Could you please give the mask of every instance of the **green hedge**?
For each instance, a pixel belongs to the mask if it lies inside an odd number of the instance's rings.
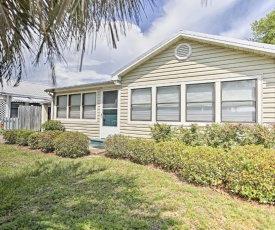
[[[73,158],[84,156],[88,154],[89,142],[89,138],[84,134],[83,134],[76,132],[64,132],[58,136],[54,141],[55,153],[59,156]]]
[[[32,134],[28,137],[28,145],[30,148],[31,149],[39,149],[40,147],[40,136],[43,134],[40,132],[36,132]]]
[[[38,134],[38,145],[41,150],[46,153],[53,152],[55,150],[55,146],[54,142],[57,137],[63,133],[62,131],[54,130],[53,131],[49,131],[41,132],[39,136]]]
[[[257,200],[262,203],[275,203],[275,150],[262,147],[263,146],[248,146],[234,147],[230,150],[225,151],[223,148],[216,148],[204,146],[193,147],[184,145],[181,141],[173,141],[156,143],[150,140],[142,139],[136,139],[121,135],[114,135],[107,138],[104,144],[109,156],[117,158],[128,159],[134,162],[142,164],[153,164],[167,171],[174,172],[183,180],[188,182],[206,186],[216,186],[227,189],[234,193],[250,199]]]
[[[260,145],[266,148],[275,148],[275,129],[273,125],[269,125],[269,126],[257,124],[253,125],[233,124],[228,123],[224,124],[215,124],[203,126],[199,126],[196,124],[192,124],[190,128],[184,127],[176,127],[172,129],[171,127],[165,124],[156,124],[151,127],[151,137],[157,142],[163,142],[171,140],[176,141],[180,141],[184,144],[188,146],[207,146],[215,148],[220,148],[229,149],[235,146],[254,145]]]
[[[32,130],[19,130],[17,131],[16,144],[17,144],[21,146],[27,146],[28,144],[28,140],[29,136],[33,134],[34,133],[36,132]]]
[[[7,142],[5,143],[12,144],[16,144],[17,137],[19,132],[21,131],[19,130],[5,130],[3,134],[3,139]]]
[[[65,128],[60,121],[54,120],[49,120],[42,124],[42,129],[45,131],[50,131],[54,130],[61,131],[65,131]]]

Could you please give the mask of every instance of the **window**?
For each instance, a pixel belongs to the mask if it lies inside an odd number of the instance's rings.
[[[95,119],[96,117],[96,93],[85,93],[87,94],[83,94],[83,116],[81,116],[85,119]]]
[[[167,87],[161,87],[157,88],[157,121],[180,121],[180,86],[171,86]]]
[[[69,118],[80,119],[80,111],[81,99],[81,95],[79,94],[75,94],[77,95],[70,95],[69,98]]]
[[[57,96],[57,118],[66,118],[67,116],[67,96]]]
[[[215,107],[214,83],[208,83],[206,84],[202,84],[186,85],[186,121],[191,122],[213,122],[215,119],[214,107]]]
[[[256,122],[256,80],[241,80],[243,81],[238,81],[222,82],[222,122]]]
[[[10,117],[13,118],[17,118],[18,116],[18,110],[20,105],[24,105],[26,103],[20,102],[11,102],[11,106]]]
[[[134,121],[151,121],[152,119],[152,111],[151,113],[152,107],[152,95],[151,88],[145,88],[141,89],[133,89],[131,92],[132,95],[131,100],[131,120]]]

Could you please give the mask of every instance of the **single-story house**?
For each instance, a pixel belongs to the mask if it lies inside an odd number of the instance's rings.
[[[15,86],[16,81],[12,80],[8,81],[3,80],[3,84],[0,88],[0,120],[7,118],[14,118],[18,117],[18,109],[20,105],[41,106],[43,110],[42,117],[42,122],[48,120],[48,115],[50,108],[52,98],[49,94],[44,91],[50,86],[38,84],[22,81],[17,85]]]
[[[118,133],[138,137],[150,138],[150,126],[157,122],[170,124],[174,126],[187,126],[193,123],[204,125],[210,123],[236,122],[241,123],[275,123],[275,45],[271,45],[193,32],[181,31],[173,37],[150,50],[113,74],[112,81],[51,89],[46,90],[54,95],[53,108],[53,118],[61,121],[67,130],[83,132],[92,138],[104,138],[108,135]]]

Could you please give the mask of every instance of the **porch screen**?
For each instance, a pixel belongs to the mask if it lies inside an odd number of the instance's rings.
[[[64,96],[57,96],[57,118],[66,118],[67,116],[67,97],[66,95]]]
[[[180,121],[180,86],[171,86],[167,87],[161,87],[157,88],[157,121]]]
[[[85,93],[87,94],[83,94],[83,118],[86,119],[95,119],[96,117],[96,93]]]
[[[151,113],[152,107],[152,101],[151,88],[144,88],[142,89],[132,89],[131,94],[132,94],[131,101],[131,120],[134,121],[151,121],[152,117]]]
[[[214,83],[208,83],[206,84],[201,84],[187,85],[186,88],[187,89],[186,96],[186,113],[187,121],[190,122],[213,122],[215,118],[214,109],[215,100],[214,97]]]
[[[81,95],[79,94],[75,94],[77,95],[70,95],[69,98],[69,118],[76,118],[80,119],[80,109],[81,99]]]
[[[245,80],[243,81],[238,81],[222,82],[222,122],[256,122],[256,80]]]

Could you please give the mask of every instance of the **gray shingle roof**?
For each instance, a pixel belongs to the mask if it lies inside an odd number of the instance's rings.
[[[0,94],[5,95],[10,95],[17,96],[34,98],[43,99],[51,99],[51,98],[45,91],[49,86],[33,83],[27,82],[20,82],[18,86],[14,86],[15,82],[14,80],[11,80],[8,82],[4,80],[3,83],[3,87],[0,86]]]

